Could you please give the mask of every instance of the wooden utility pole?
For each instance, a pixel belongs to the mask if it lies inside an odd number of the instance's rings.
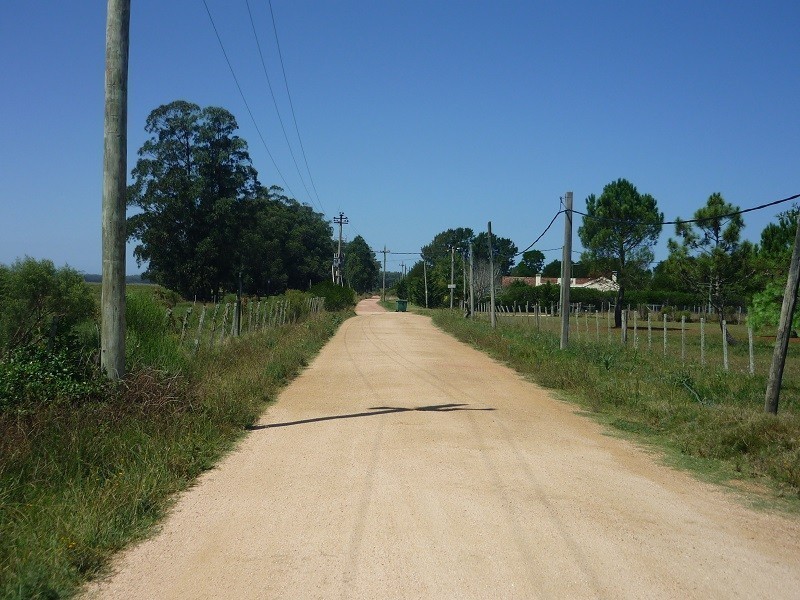
[[[474,271],[473,250],[472,243],[470,240],[469,245],[469,269],[470,291],[469,298],[470,296],[470,318],[474,318],[475,301],[474,296]]]
[[[108,378],[114,380],[124,377],[125,371],[125,280],[127,143],[127,90],[129,43],[130,0],[108,0],[107,10],[105,95],[102,218],[102,277],[101,300],[101,367]]]
[[[490,295],[490,322],[492,328],[496,328],[495,301],[495,294],[493,246],[492,240],[491,221],[488,221],[487,234],[489,258]]]
[[[449,288],[450,302],[450,309],[453,309],[454,305],[454,293],[455,289],[454,278],[454,257],[455,247],[451,245],[450,249],[451,253],[451,276]]]
[[[571,267],[572,239],[572,210],[573,192],[565,192],[565,219],[564,242],[562,256],[561,283],[561,292],[560,296],[561,306],[561,330],[560,347],[562,350],[567,348],[569,339],[570,297]]]
[[[343,285],[343,267],[342,244],[342,229],[343,225],[349,223],[349,219],[345,216],[343,212],[340,212],[338,216],[333,219],[334,223],[339,225],[338,250],[334,263],[335,265],[335,284],[339,285]]]
[[[467,304],[466,279],[466,266],[465,249],[461,247],[460,252],[462,260],[462,309],[466,310]]]
[[[383,255],[383,269],[382,292],[382,301],[386,302],[386,257],[389,252],[384,244]]]
[[[780,318],[766,392],[765,403],[765,411],[777,415],[779,401],[779,397],[792,323],[792,319],[797,301],[798,287],[800,280],[800,217],[799,215],[794,246],[782,306]]]
[[[428,308],[429,301],[428,300],[428,292],[427,269],[427,265],[426,260],[423,255],[423,261],[424,281],[425,303],[425,308]]]

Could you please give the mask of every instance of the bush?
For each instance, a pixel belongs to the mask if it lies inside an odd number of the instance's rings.
[[[76,402],[100,394],[103,389],[103,381],[100,377],[91,356],[83,352],[78,348],[61,348],[53,351],[42,346],[26,346],[11,350],[0,363],[0,412],[13,408],[41,403]]]
[[[16,348],[39,345],[46,342],[51,349],[63,344],[77,325],[96,314],[96,305],[89,287],[78,272],[68,267],[56,268],[51,260],[38,261],[27,256],[10,266],[0,265],[0,356]]]
[[[356,305],[356,297],[355,293],[352,289],[345,287],[336,285],[330,281],[325,281],[311,286],[310,294],[315,297],[323,297],[325,300],[325,309],[329,311],[337,311],[342,310]]]
[[[126,295],[126,364],[128,371],[146,367],[173,372],[182,369],[185,365],[185,358],[181,351],[175,329],[176,325],[167,306],[150,293],[134,292]]]

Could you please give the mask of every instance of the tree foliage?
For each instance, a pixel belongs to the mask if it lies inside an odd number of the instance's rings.
[[[668,267],[684,282],[684,286],[708,297],[709,301],[719,316],[720,328],[725,317],[725,311],[735,299],[740,299],[745,295],[753,273],[754,247],[750,242],[740,240],[744,223],[740,214],[734,214],[740,209],[726,201],[719,192],[710,195],[705,205],[694,212],[694,223],[678,219],[675,230],[679,240],[670,239],[668,243],[669,252]]]
[[[344,269],[346,282],[358,293],[365,293],[376,289],[380,270],[379,264],[375,258],[375,254],[362,236],[358,235],[346,245],[345,254],[345,264]]]
[[[617,281],[619,285],[615,315],[615,323],[617,327],[621,326],[621,314],[626,286],[630,284],[633,272],[641,272],[653,259],[652,247],[656,243],[662,228],[663,213],[658,210],[656,199],[649,194],[641,194],[633,184],[624,179],[619,179],[606,185],[599,198],[592,194],[586,198],[586,215],[577,232],[586,250],[582,257],[583,261],[591,263],[594,269],[617,270]]]
[[[760,289],[752,296],[748,312],[748,321],[755,330],[768,325],[776,326],[779,322],[783,299],[800,213],[798,206],[793,206],[790,210],[780,213],[776,223],[770,223],[763,229],[756,257],[756,282]],[[800,326],[800,303],[794,310],[792,328],[796,332]]]
[[[11,266],[0,265],[0,358],[7,352],[16,348],[39,345],[46,342],[50,347],[62,344],[77,325],[94,315],[96,308],[95,301],[81,274],[68,267],[56,268],[52,261],[27,258],[16,260]]]
[[[520,262],[510,271],[510,275],[524,277],[531,277],[542,273],[546,256],[540,250],[530,250],[523,253]]]
[[[146,278],[185,295],[205,298],[222,290],[235,290],[241,273],[245,290],[251,293],[276,293],[291,287],[304,289],[327,275],[330,252],[331,228],[322,215],[284,195],[278,186],[265,190],[259,182],[248,153],[246,141],[235,134],[238,127],[235,118],[225,109],[214,107],[202,108],[187,101],[175,101],[152,110],[146,121],[145,130],[150,136],[139,151],[139,158],[132,172],[133,182],[128,191],[128,205],[136,210],[128,219],[128,236],[139,242],[133,251],[138,263],[147,263]]]

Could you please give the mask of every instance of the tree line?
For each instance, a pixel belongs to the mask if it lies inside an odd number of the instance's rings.
[[[762,231],[759,245],[742,239],[744,223],[739,207],[725,200],[721,193],[713,193],[688,219],[675,218],[674,236],[668,240],[669,256],[655,264],[653,249],[664,227],[664,215],[653,195],[641,192],[627,179],[618,179],[606,185],[599,196],[591,193],[586,199],[585,214],[577,231],[584,248],[579,261],[573,262],[572,277],[616,276],[618,287],[614,300],[616,327],[621,326],[621,311],[627,302],[653,298],[710,306],[722,322],[734,307],[747,307],[750,321],[756,328],[777,323],[798,217],[797,205],[784,212]],[[453,290],[448,289],[451,273],[451,249],[455,249],[455,282],[459,283],[468,264],[465,250],[473,243],[477,301],[485,301],[492,276],[498,288],[502,275],[560,277],[561,260],[545,263],[545,254],[535,248],[519,254],[512,240],[497,236],[493,241],[495,271],[489,274],[486,232],[476,235],[470,228],[460,227],[438,233],[421,251],[422,258],[409,272],[405,285],[413,302],[424,306],[424,275],[427,270],[429,307],[449,305],[450,293],[457,300],[465,299],[462,283]],[[502,292],[509,302],[534,297],[521,284]],[[541,286],[534,296],[544,302],[558,302],[555,286]],[[587,300],[597,301],[596,294],[587,293]],[[800,318],[795,316],[795,329],[800,323]]]
[[[140,148],[128,192],[128,205],[132,213],[127,220],[128,238],[137,242],[133,253],[139,265],[146,263],[145,278],[190,298],[210,299],[240,286],[245,294],[266,295],[281,293],[288,289],[306,289],[329,278],[333,251],[333,230],[323,214],[289,196],[277,185],[263,186],[252,163],[246,141],[237,135],[238,124],[231,113],[220,107],[202,108],[195,103],[179,100],[157,107],[147,118],[144,129],[150,136]],[[360,235],[345,247],[346,267],[352,285],[358,292],[375,288],[378,271],[377,260]]]

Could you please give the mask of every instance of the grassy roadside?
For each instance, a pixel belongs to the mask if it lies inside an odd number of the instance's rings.
[[[155,370],[142,370],[111,393],[110,398],[71,405],[45,404],[29,411],[0,414],[0,598],[61,598],[71,596],[83,582],[97,574],[115,551],[146,535],[166,510],[174,493],[187,487],[196,476],[213,465],[229,449],[289,380],[293,379],[327,341],[350,313],[322,313],[314,318],[234,339],[219,347],[201,351],[181,375],[171,377]]]
[[[602,421],[623,434],[661,449],[671,464],[688,469],[706,479],[755,494],[754,500],[771,504],[793,512],[800,512],[800,394],[795,381],[785,386],[778,418],[763,412],[765,378],[700,367],[697,362],[683,363],[608,343],[583,340],[571,341],[567,351],[560,351],[558,339],[553,333],[506,325],[493,331],[486,321],[469,321],[455,311],[438,310],[432,312],[434,323],[446,332],[502,361],[544,387],[558,390]]]

